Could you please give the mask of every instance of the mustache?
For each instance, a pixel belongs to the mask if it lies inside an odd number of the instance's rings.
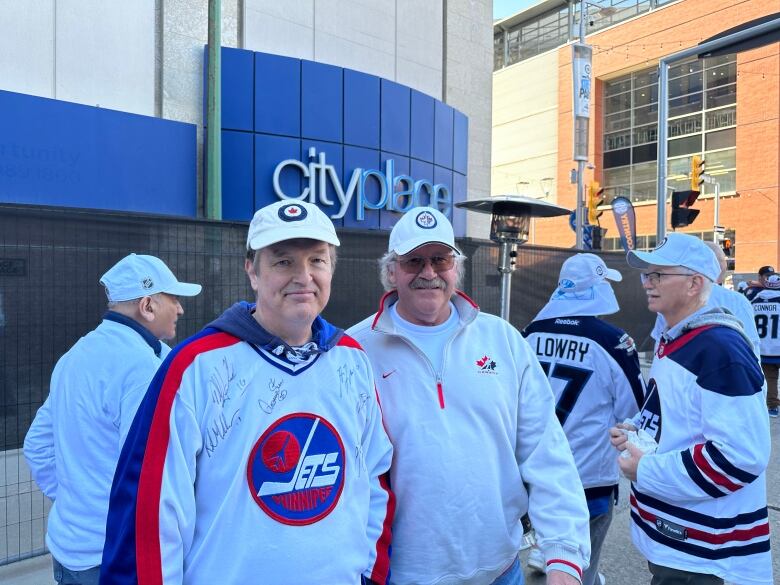
[[[438,277],[431,279],[426,279],[421,277],[417,277],[409,284],[410,288],[415,289],[434,289],[438,288],[445,289],[447,288],[447,284],[442,278]]]

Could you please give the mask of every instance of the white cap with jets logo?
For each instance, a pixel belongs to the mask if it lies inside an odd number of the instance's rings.
[[[195,296],[201,292],[201,285],[183,282],[179,282],[173,273],[162,260],[154,256],[130,254],[111,267],[100,279],[100,284],[105,287],[107,297],[110,302],[118,302],[137,299],[162,292],[178,296]]]
[[[325,242],[336,246],[340,245],[333,223],[316,205],[304,201],[288,200],[281,200],[259,209],[254,215],[249,227],[247,241],[247,249],[258,250],[281,241],[300,238],[311,239]]]
[[[437,243],[450,247],[458,255],[462,254],[455,243],[453,228],[448,219],[439,210],[429,207],[418,207],[407,211],[396,224],[390,234],[388,250],[402,256],[423,245]]]
[[[645,269],[651,266],[678,266],[683,267],[703,275],[713,282],[717,281],[721,271],[720,265],[713,251],[700,239],[694,236],[681,233],[672,233],[667,235],[653,251],[647,252],[631,250],[627,255],[627,262],[632,268]]]

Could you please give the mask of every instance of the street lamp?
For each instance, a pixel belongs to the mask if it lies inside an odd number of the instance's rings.
[[[555,204],[525,196],[510,194],[458,202],[454,206],[471,211],[492,214],[490,239],[500,245],[498,270],[501,274],[501,317],[508,321],[510,309],[511,281],[511,274],[515,267],[515,259],[517,255],[517,246],[524,243],[528,240],[531,217],[550,217],[568,215],[571,211]]]

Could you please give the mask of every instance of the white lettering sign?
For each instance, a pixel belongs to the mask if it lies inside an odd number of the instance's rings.
[[[428,180],[414,180],[410,175],[395,175],[395,162],[392,158],[386,161],[384,170],[355,168],[345,189],[337,174],[335,167],[326,161],[326,154],[311,147],[308,152],[309,164],[293,159],[282,160],[276,167],[273,176],[273,190],[280,199],[295,200],[305,200],[312,203],[319,203],[325,206],[338,206],[338,212],[331,215],[332,220],[343,218],[352,200],[356,197],[356,218],[359,222],[365,219],[365,209],[374,210],[385,209],[402,213],[419,206],[430,206],[441,210],[446,216],[451,216],[452,198],[449,187],[443,183],[435,184]],[[300,193],[285,193],[281,185],[281,176],[284,170],[296,171],[301,174],[305,186]],[[377,185],[379,194],[374,202],[369,200],[366,185],[372,181]],[[327,188],[330,183],[338,201],[333,201],[328,198]]]

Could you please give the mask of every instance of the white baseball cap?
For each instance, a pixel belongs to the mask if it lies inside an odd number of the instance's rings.
[[[417,207],[406,212],[395,225],[390,233],[388,251],[394,252],[400,256],[404,255],[421,246],[433,243],[439,243],[449,247],[457,254],[461,256],[461,252],[455,244],[453,228],[446,216],[436,209],[429,207]]]
[[[333,223],[316,205],[307,202],[295,200],[281,200],[264,207],[255,212],[249,227],[247,239],[247,249],[258,250],[282,241],[299,238],[311,239],[325,242],[336,246],[340,245]]]
[[[701,239],[687,234],[679,233],[672,233],[667,235],[653,251],[645,252],[632,250],[627,253],[627,261],[630,266],[641,269],[647,268],[651,265],[662,266],[680,266],[701,274],[716,283],[721,271],[721,267],[714,253]]]
[[[156,257],[148,255],[140,255],[132,253],[115,264],[102,276],[99,282],[105,287],[109,302],[118,302],[132,300],[162,292],[178,296],[197,296],[203,288],[198,284],[179,282],[171,271],[163,261]]]
[[[604,262],[599,256],[589,253],[581,253],[568,258],[561,267],[558,285],[558,290],[563,293],[584,291],[602,282],[606,279],[618,282],[622,281],[622,274],[617,270],[608,268]]]

